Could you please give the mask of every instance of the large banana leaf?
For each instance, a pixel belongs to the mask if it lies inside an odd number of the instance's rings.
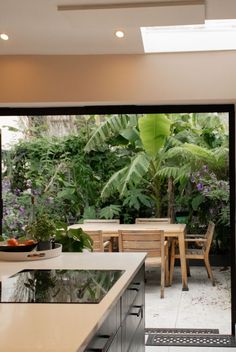
[[[129,186],[136,185],[142,180],[144,175],[148,172],[150,161],[149,157],[145,153],[141,152],[141,153],[137,154],[133,160],[132,160],[130,165],[120,170],[114,174],[112,176],[108,181],[104,187],[102,191],[101,196],[103,199],[109,197],[115,190],[119,192],[121,198],[125,193]]]
[[[125,130],[129,127],[131,128],[137,125],[137,117],[134,115],[113,115],[104,121],[94,132],[84,148],[85,152],[88,152],[92,150],[96,150],[98,147],[102,145],[113,136],[116,136],[121,133],[121,131]]]
[[[113,174],[103,188],[101,194],[101,198],[105,199],[112,195],[115,191],[118,191],[122,178],[123,178],[127,171],[128,167],[125,167]]]
[[[137,154],[133,160],[132,161],[127,170],[127,172],[124,176],[119,187],[119,192],[121,197],[125,195],[125,193],[128,188],[128,186],[136,186],[143,178],[143,177],[148,171],[150,163],[150,159],[147,154],[146,154],[142,152],[138,154]]]
[[[138,119],[138,121],[141,139],[145,150],[150,156],[155,157],[159,150],[163,147],[165,140],[170,134],[170,128],[171,122],[165,115],[161,114],[148,114]]]

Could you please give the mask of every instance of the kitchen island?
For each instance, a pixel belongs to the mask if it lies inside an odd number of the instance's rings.
[[[141,295],[138,299],[141,303],[137,305],[132,297],[139,291],[140,287],[136,286],[143,282],[145,253],[62,253],[62,255],[52,259],[22,262],[0,262],[0,281],[4,282],[8,277],[22,270],[29,269],[65,269],[94,270],[123,270],[122,274],[99,303],[92,304],[68,303],[0,303],[0,351],[13,352],[32,352],[36,351],[53,352],[76,352],[89,351],[96,347],[96,339],[102,331],[103,338],[109,340],[104,342],[105,346],[113,345],[110,334],[106,335],[102,329],[115,321],[113,334],[116,339],[116,347],[108,351],[144,351],[144,323],[138,323],[139,328],[139,347],[130,347],[132,343],[125,341],[130,335],[129,329],[136,324],[132,319],[144,319],[143,288]],[[139,283],[136,279],[137,275],[142,279]]]

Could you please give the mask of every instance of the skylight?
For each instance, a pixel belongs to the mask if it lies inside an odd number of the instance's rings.
[[[145,53],[170,52],[185,52],[204,51],[227,50],[236,50],[236,19],[232,20],[206,20],[205,24],[195,25],[170,26],[148,27],[141,27],[141,31],[144,48]]]

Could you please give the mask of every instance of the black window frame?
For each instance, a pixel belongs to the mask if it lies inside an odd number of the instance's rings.
[[[198,113],[225,112],[229,114],[229,173],[230,195],[230,217],[231,239],[231,332],[235,337],[236,315],[236,251],[235,228],[236,215],[235,212],[235,187],[236,183],[235,176],[235,136],[236,132],[235,125],[235,109],[234,104],[183,104],[179,105],[105,105],[77,106],[55,107],[4,107],[0,108],[0,118],[3,116],[28,116],[57,115],[90,115],[94,114],[98,115],[109,114],[129,114],[164,113],[168,114],[179,113]],[[0,195],[2,200],[2,187],[0,187]],[[0,225],[0,233],[2,233],[2,225]],[[1,219],[2,217],[2,205],[1,207]]]

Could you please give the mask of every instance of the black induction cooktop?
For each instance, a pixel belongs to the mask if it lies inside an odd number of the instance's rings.
[[[85,303],[94,304],[99,303],[124,272],[121,270],[73,270],[69,269],[61,270],[62,269],[44,270],[23,270],[8,278],[2,281],[0,287],[0,302],[5,303]]]

